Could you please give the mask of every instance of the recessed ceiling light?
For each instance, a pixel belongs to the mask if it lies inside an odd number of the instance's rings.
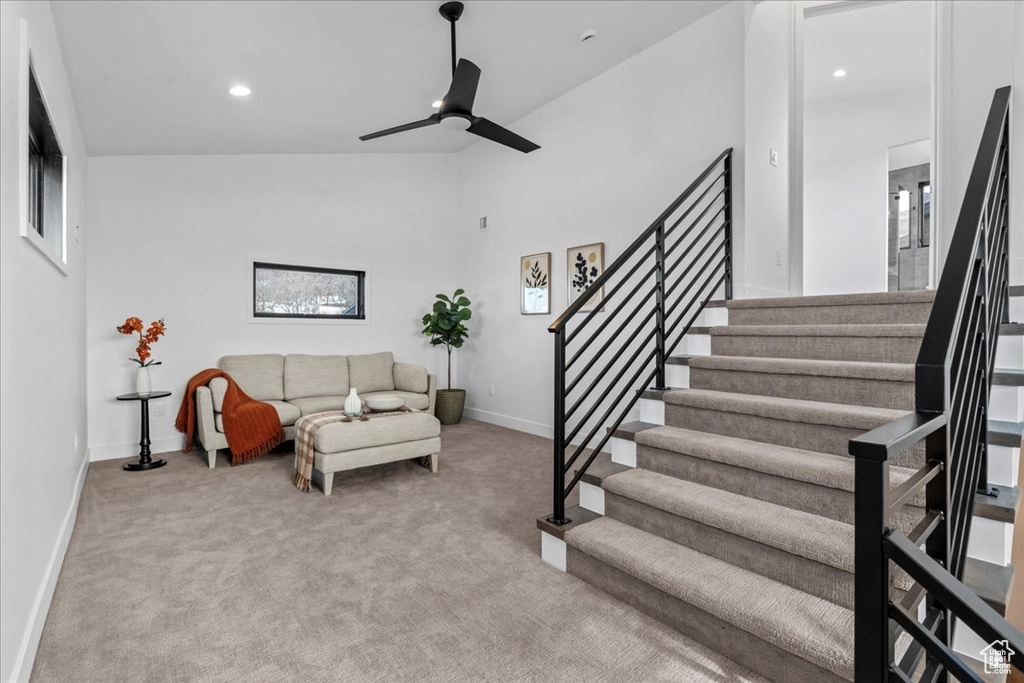
[[[836,78],[842,78],[846,76],[847,72],[843,69],[838,69],[833,72],[833,76]]]
[[[431,106],[434,108],[440,108],[443,104],[443,100],[438,99],[434,101]]]
[[[242,85],[235,85],[230,88],[229,91],[230,94],[236,97],[245,97],[251,95],[251,90],[249,87]]]

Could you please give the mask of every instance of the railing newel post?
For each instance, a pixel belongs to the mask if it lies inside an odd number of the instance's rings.
[[[890,579],[889,560],[884,549],[888,521],[889,467],[884,454],[881,459],[857,456],[855,460],[855,560],[856,574],[854,602],[855,624],[855,663],[854,677],[855,683],[875,683],[889,679],[889,668],[894,652],[893,634],[889,614]]]
[[[655,232],[655,272],[657,293],[656,298],[657,313],[656,318],[656,371],[655,388],[661,390],[667,389],[666,382],[665,359],[666,339],[666,319],[665,246],[665,225],[663,221],[658,226]]]
[[[565,329],[560,327],[553,330],[554,342],[554,410],[553,433],[553,511],[549,521],[557,525],[563,525],[571,521],[565,517],[565,496],[564,487],[565,465],[565,365]]]
[[[725,205],[725,267],[726,276],[725,281],[725,299],[730,301],[733,297],[733,244],[732,238],[733,234],[732,207],[732,153],[731,149],[724,159],[724,170],[723,174],[725,187],[724,199]]]

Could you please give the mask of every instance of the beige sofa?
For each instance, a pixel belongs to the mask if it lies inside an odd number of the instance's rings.
[[[407,406],[433,415],[437,382],[436,375],[429,374],[424,366],[395,362],[391,352],[345,356],[341,355],[266,354],[224,356],[218,366],[230,375],[250,397],[269,403],[276,409],[288,440],[295,438],[295,422],[302,416],[314,413],[342,409],[351,387],[355,388],[362,399],[385,393],[405,395]],[[216,377],[207,386],[198,388],[196,394],[198,437],[207,454],[209,467],[215,467],[217,450],[229,447],[224,433],[221,412],[227,381]]]

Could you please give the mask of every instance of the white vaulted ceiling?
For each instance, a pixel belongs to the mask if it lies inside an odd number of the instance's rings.
[[[357,135],[424,118],[433,112],[429,104],[444,95],[450,79],[449,28],[436,11],[441,2],[115,1],[69,0],[52,3],[77,112],[90,155],[391,152],[454,152],[478,140],[475,136],[433,127],[364,143]],[[725,1],[648,2],[514,1],[470,1],[458,26],[459,55],[474,60],[483,72],[474,112],[506,125],[723,6]],[[233,98],[225,91],[238,82],[253,88],[250,98]],[[581,45],[581,32],[594,28],[600,36]]]

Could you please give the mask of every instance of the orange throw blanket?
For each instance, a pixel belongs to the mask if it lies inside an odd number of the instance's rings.
[[[271,405],[254,399],[247,395],[227,373],[218,369],[207,369],[195,375],[189,382],[176,419],[175,426],[177,430],[186,434],[185,453],[191,450],[196,421],[195,394],[197,388],[206,385],[215,377],[223,377],[228,383],[222,406],[222,415],[224,431],[232,456],[232,465],[244,463],[268,452],[284,440],[284,432],[276,409]]]

